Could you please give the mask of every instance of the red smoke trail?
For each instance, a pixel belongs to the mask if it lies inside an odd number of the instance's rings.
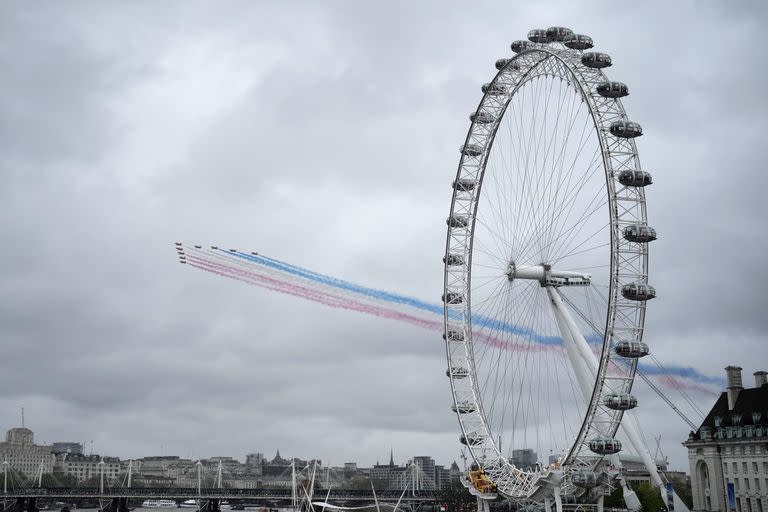
[[[188,264],[202,270],[274,291],[299,297],[332,307],[366,313],[374,316],[397,320],[428,329],[441,332],[443,328],[443,322],[425,319],[404,313],[372,305],[329,293],[258,274],[247,270],[204,258],[188,255]],[[483,332],[473,332],[473,339],[487,345],[517,352],[562,352],[562,347],[553,346],[525,344],[519,341],[503,340]]]

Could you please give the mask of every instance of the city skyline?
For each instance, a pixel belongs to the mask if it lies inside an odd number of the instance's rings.
[[[488,2],[467,6],[402,2],[381,9],[368,5],[233,5],[213,8],[203,3],[153,5],[97,4],[0,5],[0,40],[8,52],[0,56],[6,75],[0,109],[1,224],[6,240],[1,278],[4,355],[0,375],[0,424],[11,426],[22,406],[38,440],[78,439],[117,456],[158,453],[221,455],[268,444],[284,453],[307,454],[335,464],[355,459],[371,465],[394,445],[397,453],[427,453],[446,465],[461,458],[441,335],[386,320],[333,309],[187,270],[173,259],[173,242],[180,239],[257,251],[334,276],[437,303],[442,292],[442,260],[451,187],[470,114],[497,58],[510,56],[510,44],[533,27],[562,23],[590,36],[615,59],[610,75],[632,87],[626,102],[646,132],[638,142],[644,166],[655,175],[648,215],[660,236],[651,248],[651,275],[659,296],[648,306],[645,339],[661,362],[720,378],[726,365],[740,365],[750,372],[766,368],[768,323],[762,291],[768,280],[760,255],[768,252],[763,230],[761,120],[768,106],[762,92],[766,80],[760,20],[767,7],[757,3],[736,7],[663,4],[623,6]],[[673,468],[686,469],[688,427],[642,383],[637,382],[638,420],[648,439],[659,436]],[[716,396],[693,391],[694,404],[706,411]],[[543,461],[551,454],[531,445]]]

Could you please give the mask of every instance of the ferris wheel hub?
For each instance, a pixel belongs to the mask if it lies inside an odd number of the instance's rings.
[[[540,281],[541,286],[551,286],[555,287],[566,286],[586,286],[590,284],[591,280],[590,274],[552,269],[551,265],[545,264],[522,266],[516,265],[514,261],[511,261],[505,273],[510,283],[517,279]]]

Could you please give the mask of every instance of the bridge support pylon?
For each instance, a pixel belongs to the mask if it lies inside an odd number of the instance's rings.
[[[111,498],[101,510],[101,512],[129,512],[128,503],[128,498],[126,497]]]
[[[200,502],[199,512],[220,512],[220,499],[205,499]]]
[[[2,512],[24,512],[26,499],[22,497],[17,498],[3,499],[2,505]]]

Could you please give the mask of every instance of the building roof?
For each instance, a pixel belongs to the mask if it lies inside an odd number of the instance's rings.
[[[698,429],[689,440],[700,440],[702,428],[706,428],[710,434],[721,428],[750,426],[757,427],[763,427],[762,431],[768,430],[768,383],[760,387],[741,389],[732,410],[729,410],[727,392],[722,392]]]

